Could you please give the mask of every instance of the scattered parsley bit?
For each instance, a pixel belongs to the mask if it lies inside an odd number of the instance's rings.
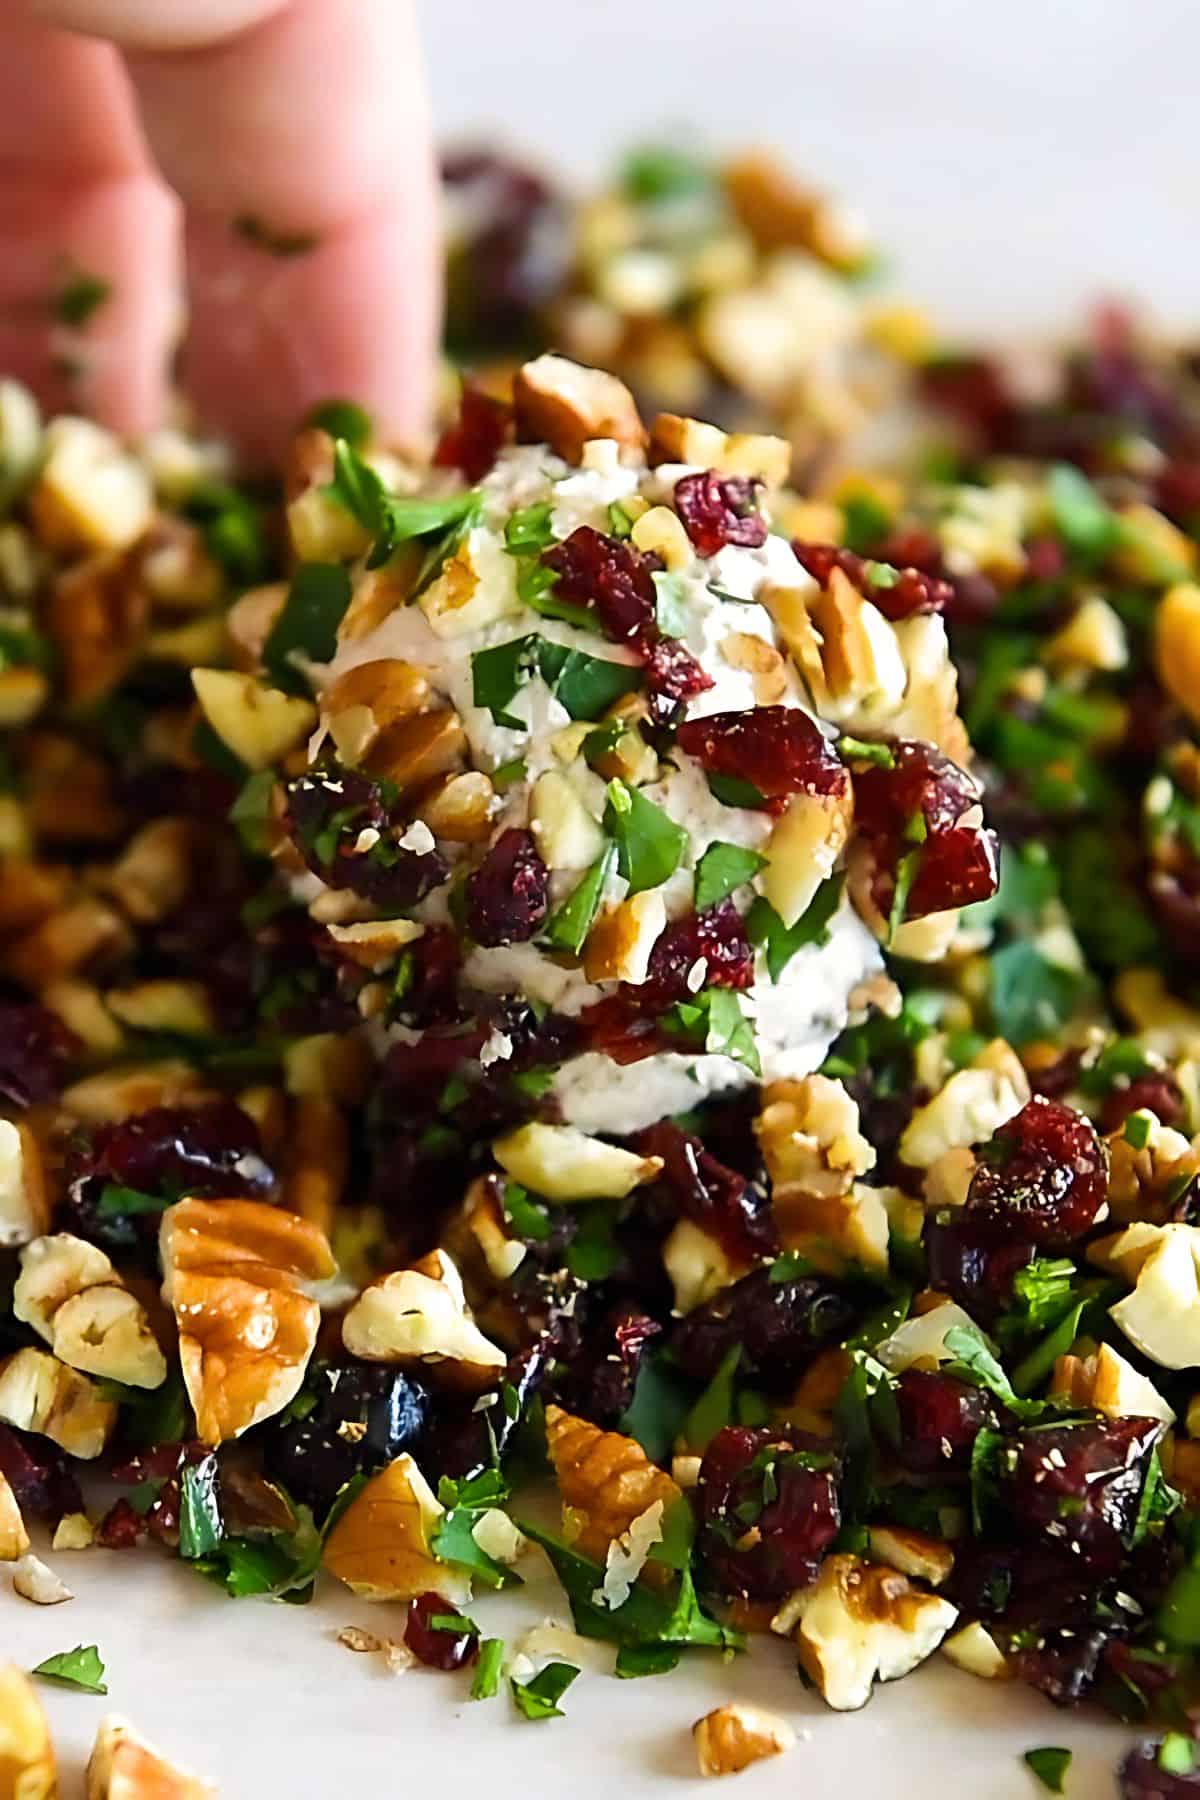
[[[329,663],[336,652],[337,632],[352,596],[349,572],[340,564],[309,563],[300,565],[293,574],[286,601],[265,642],[262,654],[263,664],[277,686],[287,692],[307,696],[311,685],[294,659],[298,656],[315,663]]]
[[[674,638],[681,638],[686,635],[688,620],[686,597],[686,585],[680,575],[660,570],[653,573],[652,578],[655,591],[655,617],[657,626],[662,635]]]
[[[550,522],[553,509],[553,501],[544,501],[528,506],[513,513],[506,522],[504,534],[506,551],[513,556],[536,556],[557,541]]]
[[[163,1212],[172,1204],[175,1196],[153,1195],[112,1182],[106,1182],[101,1190],[97,1203],[97,1215],[108,1219],[137,1215],[143,1215]]]
[[[493,1698],[499,1691],[505,1647],[503,1639],[487,1638],[480,1643],[478,1659],[470,1689],[470,1698],[474,1700]]]
[[[1142,1109],[1130,1113],[1125,1120],[1123,1136],[1125,1141],[1138,1151],[1145,1149],[1150,1139],[1153,1128],[1157,1121],[1153,1114]]]
[[[676,1646],[649,1645],[645,1646],[623,1646],[619,1649],[615,1662],[614,1672],[618,1679],[633,1679],[669,1673],[678,1667],[682,1654]]]
[[[606,887],[616,867],[618,854],[616,844],[609,844],[582,877],[568,898],[551,914],[544,929],[542,941],[552,948],[579,956],[599,910]]]
[[[481,1585],[494,1589],[520,1584],[520,1576],[485,1552],[475,1540],[474,1528],[484,1513],[502,1505],[508,1494],[507,1485],[498,1469],[491,1468],[470,1479],[459,1481],[444,1476],[439,1484],[438,1499],[444,1510],[433,1533],[430,1546],[437,1557],[471,1573]]]
[[[761,1063],[751,1022],[743,1010],[741,999],[735,990],[719,987],[701,989],[692,1000],[679,1002],[664,1015],[662,1022],[666,1029],[693,1039],[706,1054],[725,1055],[747,1067],[754,1075],[761,1075]]]
[[[766,865],[766,858],[754,850],[723,841],[715,841],[705,850],[696,867],[694,894],[694,904],[697,911],[702,912],[724,900],[741,886],[752,880],[755,874]]]
[[[311,252],[320,242],[317,234],[310,232],[281,232],[272,228],[256,215],[242,214],[234,218],[233,227],[236,234],[271,255],[287,258],[299,256]]]
[[[52,305],[53,314],[60,323],[74,330],[84,329],[95,313],[112,297],[113,284],[107,279],[79,269],[71,274],[54,298]]]
[[[709,772],[706,778],[710,793],[723,805],[751,810],[762,810],[766,804],[765,798],[756,785],[738,776]]]
[[[253,772],[244,784],[226,816],[237,831],[244,848],[253,855],[267,855],[270,847],[269,826],[271,799],[275,784],[275,775],[272,769]]]
[[[751,942],[765,952],[769,979],[777,984],[787,966],[800,949],[813,944],[820,945],[828,941],[830,924],[839,907],[842,895],[843,877],[837,874],[825,880],[818,889],[806,911],[794,926],[786,927],[769,902],[762,895],[755,899],[746,918],[746,929]]]
[[[527,766],[524,758],[514,758],[500,765],[492,772],[491,781],[497,792],[503,792],[526,776]]]
[[[314,406],[305,422],[309,427],[322,429],[332,437],[343,439],[356,450],[371,439],[373,428],[371,415],[357,403],[343,399],[331,399]]]
[[[887,744],[870,742],[848,735],[844,735],[838,739],[836,747],[839,755],[846,761],[867,763],[885,769],[892,769],[895,765],[895,754]]]
[[[33,1668],[31,1673],[43,1679],[99,1695],[106,1695],[109,1691],[104,1681],[105,1667],[96,1645],[92,1644],[52,1655]]]
[[[217,1494],[217,1463],[215,1454],[209,1453],[197,1462],[187,1464],[182,1473],[181,1492],[179,1553],[182,1558],[193,1560],[209,1557],[220,1546],[224,1532]]]
[[[512,1695],[517,1708],[527,1720],[536,1721],[565,1716],[557,1702],[577,1678],[580,1672],[574,1665],[557,1662],[549,1664],[526,1685],[510,1678]]]
[[[741,1346],[735,1344],[725,1355],[710,1382],[685,1419],[682,1434],[689,1450],[702,1455],[719,1431],[733,1422],[735,1415],[734,1399],[736,1378],[741,1359]]]
[[[687,832],[660,807],[620,780],[614,779],[608,783],[608,802],[604,817],[604,827],[617,844],[620,874],[628,881],[630,895],[659,886],[670,878],[678,866],[687,843]]]
[[[340,437],[334,444],[334,478],[325,491],[338,502],[376,539],[367,566],[374,568],[386,563],[400,542],[438,536],[441,540],[438,550],[448,550],[479,515],[479,493],[474,487],[440,499],[391,494],[377,471],[361,457],[350,442]],[[417,586],[432,576],[423,568]]]
[[[1067,1748],[1046,1746],[1029,1750],[1023,1754],[1023,1760],[1044,1787],[1052,1793],[1060,1794],[1064,1793],[1064,1779],[1072,1758],[1072,1752]]]

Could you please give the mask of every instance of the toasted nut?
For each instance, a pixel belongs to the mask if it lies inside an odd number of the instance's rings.
[[[783,165],[767,153],[749,152],[733,160],[723,171],[724,186],[734,212],[761,250],[794,249],[805,251],[840,270],[850,270],[862,263],[867,246],[856,220],[821,195],[797,182]]]
[[[170,1763],[123,1719],[111,1714],[102,1721],[87,1767],[86,1776],[86,1800],[212,1800],[216,1790],[192,1774]]]
[[[458,715],[453,709],[446,708],[421,714],[395,724],[381,734],[366,757],[368,772],[392,782],[403,796],[413,795],[460,768],[467,748],[467,736]]]
[[[45,675],[34,667],[16,666],[0,671],[0,728],[10,729],[27,725],[42,708],[49,696],[50,685]]]
[[[493,1154],[504,1169],[516,1180],[550,1201],[573,1201],[594,1198],[623,1198],[639,1186],[655,1178],[663,1166],[660,1157],[643,1158],[568,1126],[546,1125],[535,1122],[519,1128],[493,1144]]]
[[[33,1554],[27,1554],[18,1560],[14,1568],[12,1580],[13,1589],[19,1595],[37,1605],[46,1606],[59,1604],[70,1600],[74,1597],[72,1592],[50,1568]]]
[[[33,394],[23,383],[5,378],[0,384],[0,492],[6,507],[35,473],[42,450],[42,430],[40,410]]]
[[[215,1446],[282,1410],[298,1392],[317,1337],[321,1309],[307,1290],[332,1276],[336,1267],[323,1233],[298,1217],[257,1201],[187,1199],[166,1210],[160,1236],[164,1297],[173,1308],[180,1333],[180,1360],[200,1439]]]
[[[89,1548],[94,1543],[95,1532],[91,1522],[84,1512],[63,1514],[55,1528],[50,1547],[55,1551],[79,1551]]]
[[[340,674],[322,693],[321,717],[331,724],[337,715],[360,708],[369,713],[372,736],[402,720],[429,709],[433,701],[433,692],[425,674],[413,664],[397,658],[382,658],[355,664]]]
[[[161,515],[135,554],[136,564],[155,610],[171,614],[207,613],[220,606],[224,586],[224,576],[221,566],[208,551],[204,534],[200,527],[174,515]]]
[[[33,848],[33,837],[25,810],[19,798],[13,794],[0,794],[0,856],[6,865],[14,860],[24,861],[31,856]]]
[[[33,729],[25,734],[20,745],[28,813],[35,835],[44,844],[108,844],[126,828],[126,817],[115,796],[113,769],[106,759],[63,732]]]
[[[468,1311],[459,1270],[446,1252],[437,1250],[414,1267],[390,1273],[368,1286],[346,1313],[342,1327],[343,1342],[350,1353],[365,1360],[406,1365],[416,1363],[452,1386],[481,1391],[494,1384],[507,1359],[505,1353],[481,1333]]]
[[[1067,1397],[1073,1405],[1093,1408],[1113,1419],[1130,1416],[1154,1418],[1169,1426],[1175,1422],[1175,1413],[1151,1381],[1108,1345],[1101,1345],[1095,1354],[1084,1359],[1067,1354],[1057,1359],[1050,1389],[1051,1394]]]
[[[328,935],[344,956],[358,965],[372,971],[382,970],[394,962],[406,947],[424,934],[424,926],[417,922],[403,919],[383,919],[345,925],[329,924],[327,928]]]
[[[227,445],[211,440],[202,440],[173,426],[163,426],[147,434],[138,444],[139,455],[159,495],[170,505],[180,506],[195,494],[197,488],[210,482],[227,480],[232,472],[232,458]]]
[[[0,1418],[19,1429],[42,1433],[80,1460],[93,1460],[101,1454],[116,1419],[116,1405],[101,1399],[93,1383],[48,1353],[27,1347],[0,1362]]]
[[[766,865],[759,876],[763,893],[786,926],[794,926],[807,910],[821,883],[829,877],[848,839],[853,807],[852,794],[848,786],[844,793],[832,795],[791,795],[765,846]]]
[[[770,488],[781,486],[787,479],[791,463],[791,447],[786,439],[755,434],[726,434],[711,424],[669,413],[659,413],[652,423],[649,447],[650,464],[679,463],[715,470],[722,474],[742,474],[761,480]]]
[[[9,937],[26,929],[45,919],[65,904],[72,882],[67,870],[30,861],[23,857],[5,859],[0,887],[0,936]]]
[[[287,521],[292,550],[299,562],[336,562],[353,560],[369,547],[371,535],[328,490],[335,473],[334,441],[329,433],[315,426],[300,432],[288,448],[285,470],[285,490],[287,497]]]
[[[1194,722],[1200,723],[1200,587],[1188,581],[1168,589],[1155,612],[1154,643],[1154,661],[1159,678],[1167,690]]]
[[[461,1205],[450,1218],[443,1234],[447,1253],[465,1273],[464,1284],[475,1304],[479,1296],[488,1297],[497,1285],[509,1281],[527,1255],[527,1246],[511,1234],[499,1198],[500,1184],[496,1178],[484,1176],[471,1181]]]
[[[3,965],[12,978],[35,992],[47,986],[86,969],[101,968],[115,961],[130,948],[131,936],[121,916],[100,897],[86,894],[11,944],[4,953]]]
[[[522,610],[517,592],[513,561],[501,546],[473,530],[447,560],[437,578],[420,595],[418,603],[430,628],[439,638],[453,639],[482,629]]]
[[[492,781],[482,771],[468,770],[447,777],[436,789],[424,797],[421,804],[422,817],[435,837],[454,843],[479,843],[490,835],[493,813],[498,804]]]
[[[150,924],[165,918],[181,904],[190,891],[193,869],[193,826],[183,818],[163,817],[153,821],[135,833],[118,859],[102,878],[104,887],[136,924]]]
[[[604,1430],[553,1405],[546,1408],[547,1449],[574,1546],[583,1554],[603,1563],[610,1547],[652,1506],[659,1502],[665,1510],[681,1497],[681,1490],[667,1474],[651,1462],[635,1439]]]
[[[1109,603],[1098,596],[1092,596],[1082,602],[1070,619],[1045,644],[1042,654],[1048,662],[1093,671],[1106,672],[1117,671],[1127,666],[1129,658],[1127,635],[1123,621]]]
[[[858,1106],[841,1082],[818,1074],[795,1081],[773,1082],[764,1091],[755,1130],[772,1183],[772,1203],[786,1247],[789,1203],[793,1194],[837,1196],[849,1194],[855,1179],[873,1168],[876,1154],[860,1131]]]
[[[205,1038],[214,1034],[216,1023],[212,1001],[203,982],[165,978],[144,981],[130,987],[109,989],[105,997],[109,1009],[120,1022],[135,1031],[168,1032],[190,1037]]]
[[[567,774],[551,769],[537,777],[530,796],[529,824],[542,860],[550,870],[581,871],[590,867],[605,849],[606,837]]]
[[[739,1772],[757,1761],[786,1752],[795,1746],[795,1734],[791,1726],[777,1715],[745,1703],[730,1703],[711,1711],[693,1725],[692,1730],[701,1775],[718,1776]]]
[[[545,354],[520,367],[514,380],[513,393],[518,429],[527,440],[544,441],[569,463],[579,464],[585,443],[594,439],[611,439],[631,450],[642,450],[647,438],[633,396],[620,380],[600,370],[588,368],[553,354]]]
[[[110,553],[96,556],[61,573],[51,590],[47,616],[49,629],[61,656],[66,694],[72,700],[84,704],[110,694],[123,679],[141,653],[148,629],[150,601],[135,564],[129,557]]]
[[[124,451],[114,435],[85,419],[62,416],[51,423],[44,437],[45,454],[40,473],[29,497],[29,508],[39,537],[51,548],[65,552],[127,549],[150,525],[153,518],[153,498],[148,476],[136,459]]]
[[[813,622],[822,640],[821,660],[827,694],[826,705],[831,717],[866,726],[894,715],[905,695],[908,678],[895,630],[874,605],[860,596],[840,569],[834,567],[828,585],[809,602]]]
[[[286,1208],[328,1235],[348,1179],[350,1155],[349,1134],[345,1116],[335,1102],[316,1095],[300,1095],[293,1103],[288,1138],[283,1152],[282,1199]]]
[[[372,1478],[344,1511],[325,1541],[323,1565],[362,1598],[373,1600],[407,1600],[430,1590],[457,1604],[470,1596],[470,1578],[462,1571],[437,1559],[430,1545],[443,1511],[413,1458],[405,1453]]]
[[[783,657],[774,645],[756,633],[732,632],[723,639],[720,646],[722,658],[730,666],[753,676],[754,700],[757,705],[772,705],[783,699],[789,689],[788,669]]]
[[[30,1540],[24,1524],[16,1498],[6,1477],[0,1472],[0,1562],[13,1562],[24,1556],[30,1550]]]
[[[62,1109],[71,1117],[86,1125],[117,1123],[131,1115],[162,1106],[199,1106],[214,1098],[214,1090],[206,1086],[197,1070],[181,1060],[165,1060],[158,1063],[125,1066],[103,1071],[72,1084],[61,1096]]]
[[[41,1149],[31,1129],[25,1122],[0,1119],[0,1249],[10,1249],[29,1242],[45,1229],[50,1214]]]
[[[265,769],[279,762],[312,728],[318,716],[312,702],[263,685],[250,676],[233,671],[197,668],[192,671],[192,681],[205,718],[221,740],[252,770]]]
[[[990,1067],[975,1065],[955,1072],[933,1098],[914,1112],[900,1140],[900,1156],[910,1167],[928,1170],[949,1151],[983,1143],[1022,1109],[1030,1095],[1028,1079],[1017,1057],[1004,1045],[1008,1055]]]
[[[952,1359],[952,1353],[946,1346],[946,1337],[956,1331],[973,1329],[973,1323],[969,1316],[957,1303],[944,1301],[928,1311],[916,1314],[905,1321],[876,1347],[876,1356],[892,1373],[900,1373],[911,1367],[927,1368]]]
[[[667,923],[666,903],[659,889],[649,889],[632,896],[603,912],[592,927],[585,944],[584,967],[588,982],[617,980],[639,985],[647,979],[650,956]]]
[[[631,533],[632,542],[639,551],[659,556],[667,571],[679,571],[688,567],[694,555],[690,540],[680,518],[671,508],[659,505],[650,508],[634,521]]]
[[[283,581],[249,589],[236,600],[225,615],[226,631],[230,642],[234,666],[244,673],[250,673],[260,667],[262,654],[267,639],[287,600],[288,586]]]
[[[928,1582],[933,1587],[941,1586],[948,1578],[954,1565],[954,1552],[941,1540],[917,1531],[890,1525],[877,1525],[868,1527],[868,1543],[871,1554],[878,1561],[899,1570],[901,1574]]]
[[[749,1266],[731,1258],[721,1243],[692,1220],[679,1219],[662,1245],[663,1265],[674,1289],[674,1311],[683,1317],[749,1272]]]
[[[161,625],[151,630],[146,640],[145,651],[147,657],[156,661],[177,664],[188,670],[197,665],[209,665],[223,656],[226,646],[225,620],[222,614],[216,612],[167,626]]]
[[[20,1252],[21,1270],[12,1293],[14,1317],[33,1327],[63,1363],[85,1372],[139,1388],[157,1388],[165,1378],[168,1366],[137,1298],[125,1288],[106,1253],[79,1238],[63,1233],[37,1238]]]
[[[797,1599],[800,1620],[796,1636],[801,1666],[834,1710],[854,1710],[866,1704],[874,1680],[889,1681],[907,1674],[936,1649],[957,1616],[957,1609],[946,1601],[913,1588],[908,1578],[895,1569],[865,1562],[850,1553],[828,1556],[815,1583]]]
[[[0,1780],[3,1793],[13,1800],[57,1800],[58,1791],[56,1763],[47,1722],[30,1680],[14,1664],[0,1664]]]
[[[981,1679],[1007,1679],[1012,1673],[1005,1657],[983,1624],[972,1622],[946,1638],[941,1645],[941,1654],[957,1667]]]
[[[295,1096],[312,1096],[353,1104],[362,1099],[371,1071],[372,1063],[368,1047],[360,1038],[332,1033],[322,1033],[293,1040],[284,1055],[284,1082],[288,1093]]]

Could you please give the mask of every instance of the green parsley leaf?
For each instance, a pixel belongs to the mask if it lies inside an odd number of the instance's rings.
[[[539,639],[531,633],[474,653],[471,658],[474,705],[488,709],[495,723],[506,728],[524,731],[528,729],[526,722],[508,712],[507,708],[519,689],[537,668]]]
[[[643,671],[637,666],[605,658],[593,657],[576,649],[567,652],[550,684],[556,697],[574,720],[594,721],[600,718],[614,702],[640,685]],[[559,648],[546,645],[545,650]],[[545,672],[545,657],[543,653],[543,672]]]
[[[631,200],[649,204],[709,195],[716,199],[718,191],[715,171],[707,161],[672,146],[651,144],[633,149],[627,156],[620,174],[620,184]]]
[[[1124,1122],[1123,1136],[1125,1141],[1138,1151],[1145,1149],[1150,1139],[1154,1126],[1157,1122],[1154,1114],[1143,1108],[1129,1114]]]
[[[633,521],[620,502],[611,502],[607,509],[607,519],[610,535],[620,540],[626,540],[631,536]]]
[[[666,1028],[698,1041],[706,1053],[725,1055],[749,1068],[756,1075],[761,1075],[761,1064],[751,1021],[743,1011],[739,995],[733,989],[710,987],[701,990],[692,1000],[678,1003],[662,1018]]]
[[[910,892],[918,874],[923,854],[923,845],[919,843],[900,857],[896,870],[894,892],[887,925],[887,943],[890,948],[905,918]]]
[[[842,502],[843,518],[843,540],[846,546],[857,553],[863,553],[887,535],[892,521],[892,514],[875,495],[863,490],[852,494]]]
[[[339,564],[309,563],[300,565],[294,572],[285,604],[269,633],[262,651],[262,662],[277,686],[292,694],[306,696],[310,691],[310,682],[292,660],[297,653],[315,663],[328,663],[336,652],[337,632],[351,599],[351,582],[347,570]]]
[[[998,1034],[1018,1048],[1034,1039],[1055,1035],[1091,985],[1087,973],[1050,962],[1032,941],[1019,938],[993,953],[989,960],[990,982],[989,1004],[992,1020]]]
[[[215,480],[208,480],[199,484],[189,495],[183,506],[184,515],[200,524],[208,552],[222,567],[235,585],[250,586],[263,579],[270,567],[262,517],[258,506],[237,487]]]
[[[370,440],[373,429],[371,415],[355,402],[343,399],[331,399],[314,406],[306,420],[307,426],[324,430],[334,439],[342,439],[355,450]]]
[[[553,501],[543,501],[515,511],[505,524],[505,547],[508,553],[515,556],[537,555],[557,541],[550,522],[553,509]]]
[[[460,1483],[444,1476],[439,1485],[438,1498],[445,1510],[439,1519],[431,1539],[431,1549],[438,1558],[470,1572],[473,1578],[484,1587],[498,1589],[521,1584],[521,1579],[516,1573],[487,1554],[475,1540],[473,1532],[483,1513],[499,1506],[507,1499],[507,1487],[498,1469],[488,1469],[478,1476]]]
[[[681,1651],[674,1645],[648,1645],[644,1646],[624,1646],[619,1649],[615,1662],[614,1672],[618,1679],[633,1679],[669,1673],[678,1667],[681,1657]]]
[[[582,877],[573,891],[550,916],[541,937],[547,945],[575,956],[579,955],[598,913],[606,886],[616,866],[618,853],[616,845],[610,843]]]
[[[1006,1344],[1041,1334],[1057,1325],[1078,1301],[1078,1272],[1072,1260],[1039,1258],[1017,1271],[1013,1279],[1013,1304],[999,1320],[996,1329],[1000,1341]]]
[[[165,1195],[153,1195],[112,1182],[105,1182],[97,1202],[97,1216],[110,1219],[134,1215],[143,1215],[164,1212],[173,1202],[173,1197]]]
[[[945,1371],[953,1376],[986,1388],[1014,1410],[1021,1411],[1023,1406],[1016,1394],[1007,1374],[978,1328],[956,1327],[946,1333],[943,1344],[954,1360],[942,1365]]]
[[[576,1679],[581,1671],[576,1666],[557,1662],[548,1665],[526,1685],[510,1677],[510,1685],[515,1705],[527,1720],[536,1721],[565,1716],[557,1702]]]
[[[320,1565],[323,1537],[317,1530],[307,1507],[297,1507],[297,1525],[295,1532],[270,1532],[258,1536],[225,1536],[211,1553],[197,1560],[195,1566],[234,1599],[270,1595],[292,1602],[304,1604],[311,1598],[313,1581]]]
[[[734,1398],[736,1377],[741,1358],[741,1346],[735,1344],[725,1355],[710,1382],[688,1414],[683,1425],[682,1434],[689,1450],[701,1455],[720,1430],[733,1422],[735,1417]]]
[[[526,1189],[518,1183],[505,1181],[502,1192],[502,1205],[508,1221],[520,1237],[536,1242],[543,1241],[550,1236],[553,1227],[549,1216],[545,1209],[532,1201]]]
[[[1162,952],[1159,930],[1147,910],[1137,880],[1114,853],[1113,832],[1103,826],[1077,828],[1056,844],[1055,859],[1060,879],[1063,901],[1087,959],[1107,969],[1118,969],[1142,962],[1154,962]]]
[[[859,1350],[872,1351],[901,1325],[909,1315],[914,1290],[905,1287],[884,1305],[868,1316],[863,1322],[844,1342],[844,1348],[850,1351]]]
[[[628,882],[630,895],[656,887],[668,880],[678,866],[687,843],[687,832],[661,808],[646,798],[642,792],[615,778],[608,785],[608,801],[604,817],[604,827],[617,844],[619,870]]]
[[[770,1286],[783,1286],[814,1273],[813,1264],[798,1251],[792,1250],[783,1252],[775,1257],[770,1265],[768,1278]]]
[[[828,940],[830,923],[838,909],[842,897],[843,876],[835,875],[826,879],[817,890],[807,910],[794,926],[786,927],[769,902],[762,895],[755,899],[746,918],[747,932],[752,944],[765,950],[768,973],[773,984],[778,982],[787,966],[800,949],[812,944],[823,944]]]
[[[694,1387],[662,1353],[652,1354],[641,1360],[631,1402],[619,1421],[619,1429],[639,1443],[653,1462],[664,1462],[669,1459],[674,1442],[682,1432],[683,1424],[692,1403]]]
[[[81,270],[72,273],[54,298],[52,309],[55,319],[72,329],[82,330],[93,316],[111,297],[114,285],[107,279]]]
[[[1046,1746],[1029,1750],[1023,1754],[1023,1760],[1042,1785],[1049,1791],[1056,1794],[1063,1794],[1065,1775],[1072,1759],[1072,1752],[1067,1748]]]
[[[497,792],[505,792],[507,788],[525,778],[527,766],[524,758],[514,758],[500,765],[492,772],[491,781]]]
[[[210,1556],[221,1544],[224,1532],[217,1494],[217,1463],[215,1454],[210,1452],[198,1461],[185,1466],[182,1474],[181,1491],[179,1553],[182,1558],[193,1560]]]
[[[707,784],[714,798],[724,805],[750,810],[762,810],[766,803],[765,798],[756,785],[738,776],[709,772],[706,776]]]
[[[724,900],[741,886],[753,879],[758,870],[765,866],[767,859],[752,849],[719,840],[709,845],[698,862],[695,873],[694,904],[697,912],[702,912]]]
[[[1018,1394],[1027,1394],[1039,1386],[1050,1374],[1058,1357],[1067,1353],[1079,1333],[1083,1315],[1090,1301],[1086,1298],[1078,1301],[1046,1337],[1017,1364],[1013,1371],[1012,1384]]]
[[[470,1689],[470,1699],[481,1700],[494,1697],[499,1691],[505,1647],[503,1639],[487,1638],[481,1642],[476,1666]]]
[[[655,591],[655,617],[658,630],[662,635],[673,638],[685,637],[688,626],[687,595],[686,584],[681,576],[662,570],[653,572],[652,579]]]
[[[844,735],[837,740],[837,752],[845,761],[866,763],[886,770],[895,767],[895,754],[887,744],[867,741],[848,735]]]
[[[269,850],[268,826],[270,815],[271,798],[275,783],[275,775],[271,769],[252,772],[226,815],[237,831],[244,848],[252,855],[266,855]]]
[[[587,1282],[601,1282],[609,1279],[621,1262],[621,1251],[615,1237],[615,1228],[618,1218],[617,1207],[593,1200],[576,1213],[577,1228],[565,1253],[568,1271],[579,1280]]]
[[[107,1695],[108,1689],[103,1679],[105,1668],[96,1644],[85,1646],[80,1645],[69,1651],[52,1655],[33,1668],[31,1673],[44,1679],[100,1695]]]
[[[473,488],[442,498],[392,495],[376,470],[343,437],[335,441],[333,480],[326,489],[376,540],[367,566],[376,568],[386,562],[401,542],[446,533],[479,516],[479,491]]]

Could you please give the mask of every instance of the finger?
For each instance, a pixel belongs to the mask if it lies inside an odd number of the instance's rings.
[[[0,369],[26,379],[48,409],[88,410],[124,432],[139,433],[162,416],[169,346],[178,315],[177,208],[151,167],[138,125],[127,75],[112,49],[29,23],[5,8],[0,11]]]
[[[362,399],[389,437],[406,437],[425,425],[432,387],[440,301],[436,187],[431,137],[412,8],[400,0],[172,0],[63,0],[38,0],[44,11],[81,20],[130,46],[128,60],[154,157],[184,204],[191,316],[184,377],[201,413],[260,460],[276,454],[297,420],[316,401],[334,394]],[[164,31],[188,48],[161,48]],[[244,28],[223,36],[233,14]]]

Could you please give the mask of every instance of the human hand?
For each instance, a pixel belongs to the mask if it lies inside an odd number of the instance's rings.
[[[435,164],[414,19],[408,0],[0,0],[0,371],[24,377],[50,408],[87,411],[126,433],[144,432],[163,418],[180,318],[182,261],[186,258],[187,324],[182,380],[204,424],[231,435],[252,462],[272,457],[307,410],[320,399],[347,396],[371,407],[383,437],[401,437],[424,424],[433,376],[440,294]]]

